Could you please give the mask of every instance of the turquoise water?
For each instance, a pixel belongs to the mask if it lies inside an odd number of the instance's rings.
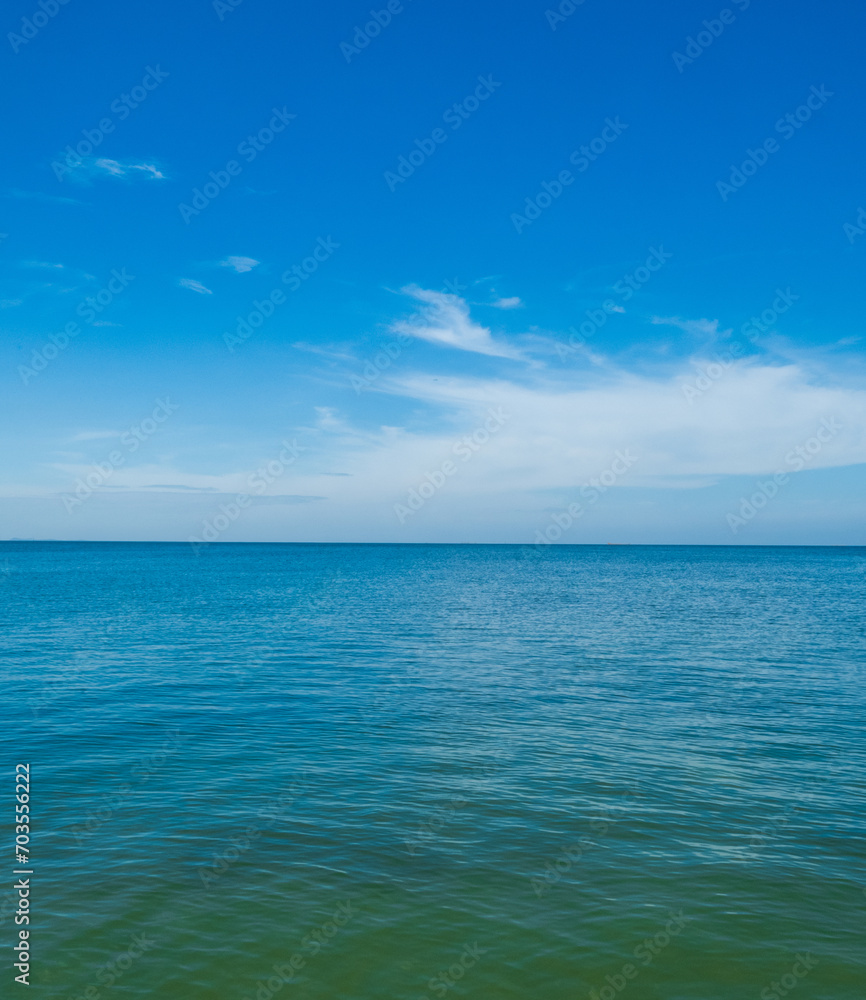
[[[215,545],[196,556],[187,545],[8,543],[0,545],[4,743],[10,820],[14,764],[30,762],[33,830],[32,981],[37,996],[201,998],[468,998],[721,1000],[792,995],[798,1000],[863,1000],[866,885],[864,750],[864,626],[866,549],[826,548]],[[12,853],[0,902],[4,946],[13,944]]]

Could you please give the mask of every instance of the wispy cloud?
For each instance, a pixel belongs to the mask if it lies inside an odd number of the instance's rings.
[[[0,300],[0,308],[11,308],[37,297],[42,300],[54,296],[65,296],[79,291],[95,280],[94,276],[77,268],[60,263],[35,260],[24,260],[16,262],[15,266],[23,271],[25,275],[4,281],[2,290],[3,296]]]
[[[334,345],[325,347],[301,341],[291,343],[291,347],[299,351],[319,355],[331,360],[344,361],[357,364],[358,358],[348,346],[343,349],[343,345]]]
[[[402,290],[422,304],[412,322],[402,321],[394,325],[395,331],[443,346],[490,356],[521,360],[525,359],[522,352],[507,344],[494,339],[490,330],[472,321],[467,303],[456,295],[410,286]]]
[[[652,325],[665,325],[677,328],[690,335],[697,337],[705,337],[713,339],[719,337],[719,321],[702,318],[697,320],[688,320],[677,317],[665,317],[655,316],[651,318]]]
[[[496,308],[505,310],[509,310],[523,307],[523,301],[517,296],[498,298],[491,305]]]
[[[618,450],[628,449],[641,459],[626,486],[665,486],[672,489],[703,488],[722,475],[768,475],[791,466],[790,454],[814,436],[824,421],[832,421],[840,430],[808,464],[808,468],[830,468],[866,463],[866,443],[861,430],[866,422],[866,391],[816,385],[807,372],[796,366],[751,365],[734,368],[692,407],[683,396],[681,382],[693,374],[684,369],[672,377],[645,377],[623,372],[573,388],[542,375],[523,385],[500,379],[473,378],[432,380],[425,375],[394,379],[387,388],[393,393],[435,406],[443,419],[434,426],[382,427],[378,434],[363,436],[360,429],[336,425],[328,455],[334,465],[353,471],[355,479],[333,481],[352,485],[358,496],[399,494],[406,484],[437,467],[466,432],[482,425],[489,412],[503,412],[509,418],[501,433],[484,446],[483,457],[469,464],[449,489],[472,503],[489,494],[544,497],[550,491],[573,490],[607,465]]]
[[[509,417],[506,430],[485,448],[485,458],[465,476],[466,493],[545,491],[572,487],[607,464],[618,449],[631,448],[641,456],[640,469],[630,476],[629,485],[663,485],[673,488],[702,488],[719,476],[769,474],[786,466],[786,457],[828,419],[838,423],[839,431],[809,462],[808,468],[829,468],[866,463],[866,392],[841,369],[830,371],[821,356],[785,360],[776,355],[752,356],[715,368],[704,344],[698,354],[671,356],[661,369],[633,371],[611,357],[599,356],[603,365],[576,371],[527,365],[516,378],[477,376],[435,378],[428,372],[391,371],[383,373],[374,390],[426,404],[439,418],[403,427],[382,427],[378,434],[361,431],[332,409],[320,414],[319,428],[333,437],[335,448],[329,455],[334,467],[348,469],[372,488],[371,477],[398,491],[399,484],[434,467],[463,429],[479,426],[491,408],[501,407]],[[467,304],[456,297],[424,292],[426,328],[402,327],[415,336],[478,353],[500,355],[488,331],[470,321]],[[705,338],[718,335],[718,320],[678,320],[670,324]],[[715,373],[697,400],[683,391],[706,369]],[[524,338],[525,351],[531,350],[531,338]]]
[[[129,161],[125,162],[109,158],[85,157],[69,168],[71,178],[87,184],[94,178],[101,178],[110,177],[129,182],[136,180],[166,180],[166,175],[155,162],[137,162]]]
[[[211,295],[213,292],[203,284],[193,279],[181,278],[177,280],[179,286],[201,294]]]
[[[95,159],[94,167],[116,177],[130,178],[136,176],[135,171],[149,179],[165,179],[165,175],[153,163],[122,163],[116,160],[104,158]]]
[[[241,256],[230,256],[219,262],[221,266],[233,268],[238,273],[243,273],[248,272],[259,265],[259,261],[249,257]]]

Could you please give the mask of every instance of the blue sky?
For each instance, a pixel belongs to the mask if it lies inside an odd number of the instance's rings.
[[[864,544],[865,414],[862,296],[866,225],[863,161],[864,12],[848,3],[752,2],[646,5],[588,0],[581,4],[426,3],[285,5],[268,0],[131,5],[15,1],[5,7],[2,80],[6,94],[0,261],[3,471],[0,480],[0,537],[171,540],[783,543]]]

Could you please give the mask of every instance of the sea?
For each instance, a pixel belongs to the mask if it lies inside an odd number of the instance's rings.
[[[440,1000],[615,1000],[862,1000],[866,995],[866,729],[864,715],[866,548],[802,547],[240,544],[9,542],[0,544],[4,856],[0,902],[4,997],[186,1000]],[[14,821],[15,773],[29,774],[27,833]],[[27,940],[30,994],[15,980],[20,941]]]

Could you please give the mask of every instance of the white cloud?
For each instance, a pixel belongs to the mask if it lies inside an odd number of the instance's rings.
[[[319,425],[334,450],[327,454],[331,465],[352,472],[353,483],[342,490],[385,495],[439,467],[456,439],[482,425],[489,408],[502,408],[508,415],[508,424],[448,489],[473,504],[475,496],[538,493],[575,488],[608,466],[618,450],[629,449],[640,457],[625,485],[666,486],[671,489],[703,488],[723,476],[770,474],[794,469],[787,456],[813,438],[825,420],[833,429],[829,439],[804,464],[810,470],[866,463],[866,393],[855,380],[842,381],[816,356],[787,360],[755,355],[722,366],[705,355],[667,359],[664,369],[638,373],[617,365],[612,358],[596,355],[596,366],[579,370],[542,367],[521,353],[496,342],[488,330],[471,321],[466,303],[457,296],[413,288],[406,290],[424,304],[415,323],[398,323],[397,329],[422,339],[476,353],[525,360],[517,381],[486,376],[442,377],[399,369],[384,374],[371,390],[425,404],[425,425],[381,428],[378,433],[361,432],[332,410]],[[718,320],[658,319],[654,322],[675,325],[694,335],[714,341],[719,335]],[[546,349],[548,342],[524,336],[525,351]],[[699,372],[714,373],[700,382]]]
[[[510,418],[484,464],[489,467],[472,488],[482,490],[546,490],[576,485],[608,464],[618,449],[630,449],[641,457],[629,482],[636,485],[644,477],[764,475],[780,469],[791,471],[785,455],[814,436],[823,419],[840,425],[831,438],[808,463],[807,468],[829,468],[866,462],[866,390],[813,384],[801,366],[736,363],[691,404],[681,388],[697,376],[684,360],[680,371],[660,377],[640,376],[621,371],[601,377],[596,369],[576,387],[543,376],[521,386],[504,380],[462,378],[435,381],[426,376],[409,376],[383,384],[389,391],[440,407],[456,436],[479,425],[488,407],[502,407]],[[401,454],[389,456],[395,470],[435,461],[448,439],[448,434],[401,430]],[[339,458],[344,468],[353,461],[349,455]]]
[[[413,322],[399,322],[394,325],[394,331],[444,346],[486,355],[517,360],[523,359],[522,351],[494,339],[490,331],[471,320],[468,306],[464,300],[452,294],[422,289],[416,286],[410,286],[402,290],[422,304]]]
[[[127,177],[136,176],[132,173],[136,171],[151,179],[165,179],[165,175],[152,163],[122,163],[116,160],[104,158],[95,159],[94,166],[112,176],[119,177]]]
[[[230,267],[234,269],[237,273],[243,273],[248,272],[260,264],[260,262],[250,257],[238,256],[230,256],[219,262],[221,266]]]
[[[715,339],[719,336],[719,321],[702,318],[698,320],[687,320],[677,317],[665,317],[653,316],[651,322],[655,325],[666,325],[673,326],[695,337],[707,337]],[[728,329],[725,333],[731,333]]]
[[[590,367],[543,366],[528,355],[548,354],[552,340],[530,335],[521,336],[521,353],[498,344],[487,329],[471,321],[467,304],[457,296],[411,288],[407,291],[424,304],[415,323],[397,324],[397,329],[425,340],[480,354],[524,360],[514,379],[484,375],[455,377],[438,372],[412,372],[404,365],[385,371],[369,390],[413,401],[412,414],[424,413],[423,423],[363,432],[342,414],[329,409],[318,425],[328,441],[328,464],[351,472],[355,485],[342,488],[384,495],[440,466],[456,439],[482,424],[488,407],[502,407],[510,416],[506,427],[448,490],[471,504],[473,495],[518,495],[574,488],[607,467],[619,449],[630,449],[641,457],[625,485],[665,486],[670,489],[702,488],[725,476],[770,474],[793,469],[786,456],[812,438],[825,419],[834,427],[831,437],[805,465],[807,469],[833,468],[866,463],[866,390],[816,354],[792,358],[755,354],[720,366],[705,342],[691,358],[669,354],[662,364],[638,371],[625,368],[612,357],[593,352]],[[713,343],[719,336],[718,320],[661,320]],[[713,376],[699,382],[699,373],[709,370]]]
[[[201,283],[193,279],[181,278],[177,280],[179,286],[201,294],[205,294],[210,295],[214,293],[211,290]]]
[[[833,429],[827,441],[803,464],[806,470],[826,470],[866,463],[866,388],[849,364],[830,369],[825,354],[803,352],[791,360],[760,352],[723,366],[703,344],[693,358],[668,355],[665,362],[637,372],[606,356],[596,368],[533,364],[550,341],[521,336],[521,366],[495,366],[510,377],[491,377],[480,355],[506,356],[490,331],[472,322],[465,302],[455,296],[412,290],[422,307],[412,335],[474,354],[473,373],[456,377],[444,371],[411,371],[412,351],[382,373],[368,391],[395,397],[351,413],[351,393],[300,418],[305,424],[295,430],[305,445],[302,457],[271,490],[282,497],[328,498],[287,508],[275,498],[248,512],[227,538],[265,539],[530,541],[554,512],[576,498],[581,486],[610,468],[617,452],[629,452],[637,461],[566,540],[684,539],[689,516],[702,541],[730,541],[725,490],[741,489],[725,477],[769,478],[777,471],[794,472],[787,458],[814,438],[823,421]],[[230,494],[248,490],[250,470],[261,462],[245,447],[216,475],[178,467],[167,457],[146,467],[123,466],[108,484],[117,494],[155,492]],[[850,505],[837,516],[850,526],[862,524],[862,509],[832,490],[843,474],[824,472],[825,479],[805,473],[761,523],[790,517],[793,526],[784,540],[813,539],[844,502]],[[211,510],[194,513],[179,501],[144,508],[133,496],[113,513],[107,490],[82,511],[93,533],[105,531],[101,518],[114,516],[111,529],[122,538],[132,522],[180,539]],[[457,466],[431,502],[404,524],[398,524],[392,507],[406,502],[408,491],[433,481],[448,459]],[[504,423],[464,463],[454,445],[483,427],[491,410],[504,412]],[[62,482],[47,484],[55,492],[93,468],[82,455],[60,469]],[[696,386],[700,371],[713,373],[690,401],[682,386]],[[719,328],[714,320],[680,321],[699,323],[702,337]],[[816,481],[824,497],[801,499]],[[104,431],[83,431],[75,440],[96,440]],[[371,430],[370,412],[384,413]],[[136,521],[136,510],[150,512]]]
[[[523,307],[523,301],[517,296],[500,298],[491,303],[493,307],[506,310],[514,309]]]

